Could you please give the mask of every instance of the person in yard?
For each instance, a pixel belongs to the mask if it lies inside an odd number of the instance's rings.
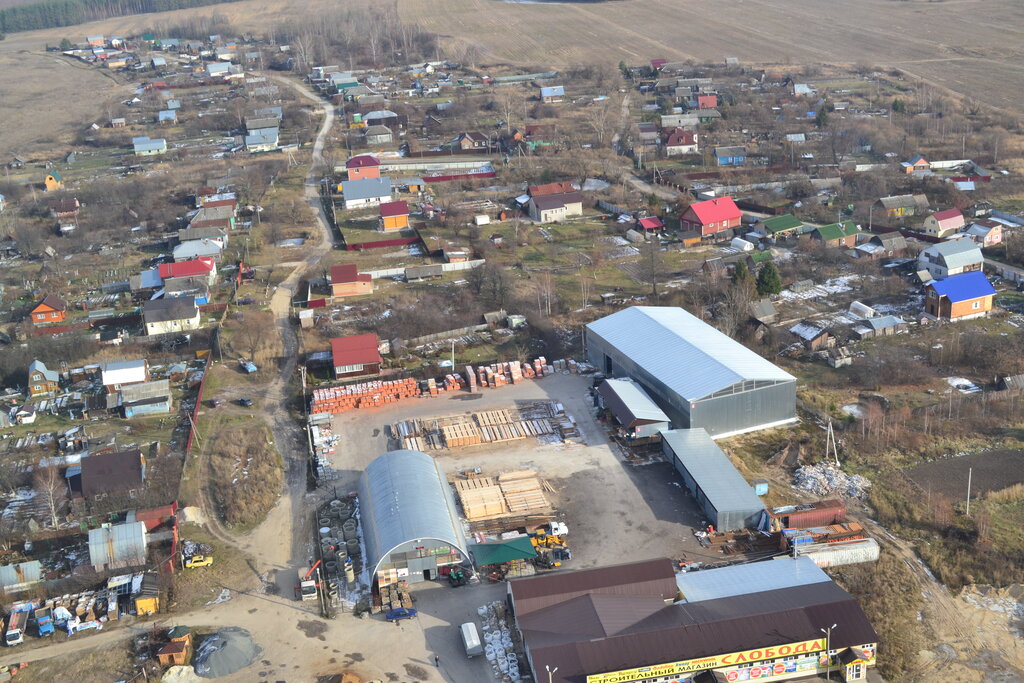
[[[436,655],[434,657],[435,666],[439,668],[439,657],[440,656]]]

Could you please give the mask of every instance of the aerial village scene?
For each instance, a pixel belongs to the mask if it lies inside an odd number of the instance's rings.
[[[0,2],[0,589],[3,623],[0,681],[319,683],[717,683],[758,680],[1014,682],[1024,680],[1024,142],[1020,72],[983,92],[959,71],[945,81],[919,75],[890,58],[743,50],[739,36],[756,34],[757,13],[714,47],[687,53],[684,23],[673,42],[654,42],[640,13],[628,36],[582,29],[668,2],[629,0],[613,3],[454,3],[440,29],[421,0],[336,6],[194,1],[129,7],[106,0]],[[944,49],[975,50],[974,33],[957,42],[958,5],[860,1],[909,23],[922,16]],[[512,57],[490,17],[552,52]],[[981,6],[988,22],[1024,20],[1018,5]],[[686,4],[689,19],[713,34],[714,7]]]

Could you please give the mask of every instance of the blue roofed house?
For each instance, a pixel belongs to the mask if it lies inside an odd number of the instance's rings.
[[[966,320],[987,316],[991,310],[996,292],[982,271],[970,271],[932,282],[926,286],[925,313],[937,319],[953,321]]]
[[[166,108],[169,110],[177,110],[181,108],[181,101],[177,99],[169,99],[166,103]]]
[[[549,86],[547,87],[541,87],[539,95],[540,100],[545,103],[555,103],[562,102],[565,95],[564,86]]]
[[[155,139],[151,139],[146,136],[132,138],[134,155],[141,156],[147,156],[160,155],[167,152],[167,145],[166,140],[161,138]]]
[[[172,124],[177,122],[177,113],[173,110],[169,109],[158,111],[157,122],[161,124]]]
[[[714,155],[718,166],[740,166],[745,164],[747,157],[746,148],[743,146],[724,146],[714,148]]]

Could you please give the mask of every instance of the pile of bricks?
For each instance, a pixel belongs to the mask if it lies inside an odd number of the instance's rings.
[[[409,379],[386,381],[374,381],[339,387],[319,389],[314,390],[310,407],[310,413],[340,413],[354,408],[377,407],[396,402],[402,399],[419,396],[420,391],[415,379]]]
[[[470,392],[475,392],[478,387],[490,387],[494,388],[518,383],[525,379],[532,379],[542,377],[554,371],[543,356],[536,359],[531,363],[505,362],[474,368],[470,366],[466,366],[466,374],[470,379],[468,384]]]

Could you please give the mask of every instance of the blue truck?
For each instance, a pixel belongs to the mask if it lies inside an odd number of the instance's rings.
[[[35,610],[34,614],[38,637],[45,637],[54,634],[54,623],[52,613],[52,608],[44,607]]]

